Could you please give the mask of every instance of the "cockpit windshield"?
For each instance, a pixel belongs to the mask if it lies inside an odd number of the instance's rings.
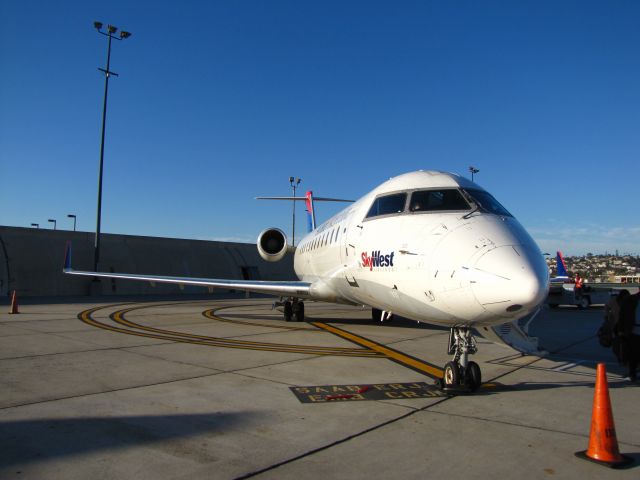
[[[420,213],[466,212],[465,218],[478,211],[503,216],[512,216],[496,199],[487,192],[482,190],[472,190],[453,188],[442,188],[390,193],[375,198],[365,218],[370,219],[386,216],[393,216],[405,214]]]
[[[404,211],[407,195],[407,193],[403,192],[401,193],[396,193],[379,197],[375,199],[367,215],[367,218],[375,217],[385,215],[389,215],[402,213]]]
[[[470,209],[470,206],[458,189],[442,189],[440,190],[432,190],[416,191],[412,193],[409,209],[412,212],[435,211],[465,211]]]
[[[512,216],[492,195],[485,191],[477,190],[465,189],[465,191],[482,210],[490,213],[502,216]]]

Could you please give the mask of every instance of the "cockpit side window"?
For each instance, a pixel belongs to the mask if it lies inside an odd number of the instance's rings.
[[[441,190],[434,190],[416,191],[412,193],[411,200],[409,208],[411,212],[436,211],[462,211],[469,210],[470,206],[458,189],[443,189]]]
[[[485,191],[479,190],[469,190],[465,189],[465,191],[479,206],[483,210],[490,213],[502,216],[512,216],[492,195]]]
[[[366,218],[376,217],[378,216],[402,213],[404,210],[407,194],[403,192],[404,193],[398,193],[382,196],[375,199],[369,211],[366,216]]]

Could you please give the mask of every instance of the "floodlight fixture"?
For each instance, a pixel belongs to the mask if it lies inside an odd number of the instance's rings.
[[[117,32],[118,28],[112,25],[108,25],[107,28],[107,30],[109,34],[113,34]]]
[[[68,214],[67,216],[68,218],[72,218],[74,223],[74,231],[76,231],[76,227],[77,217],[75,214]]]
[[[131,36],[131,33],[126,31],[121,31],[120,33],[120,37],[121,39],[125,39]]]
[[[101,30],[103,26],[103,24],[102,22],[94,21],[94,26],[97,30]]]

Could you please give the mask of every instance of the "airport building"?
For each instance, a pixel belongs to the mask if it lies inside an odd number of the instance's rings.
[[[91,286],[92,279],[66,276],[62,273],[66,243],[72,242],[74,266],[88,270],[93,268],[95,233],[0,226],[0,296],[6,296],[15,290],[19,296],[76,296],[87,295],[91,292],[103,295],[193,294],[207,293],[206,287],[159,284],[121,280],[102,280],[97,290]],[[99,269],[103,271],[157,274],[208,278],[290,280],[295,279],[292,257],[288,256],[280,262],[269,263],[260,258],[255,244],[108,234],[102,234]]]

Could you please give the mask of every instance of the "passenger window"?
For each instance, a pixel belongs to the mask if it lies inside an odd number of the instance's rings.
[[[384,215],[395,214],[403,212],[407,195],[406,193],[398,193],[396,194],[389,195],[376,198],[367,215],[366,218],[369,218]]]
[[[414,192],[411,197],[410,207],[410,211],[414,212],[425,211],[452,211],[469,210],[470,206],[459,191],[455,189],[447,189],[445,190],[430,190]]]

